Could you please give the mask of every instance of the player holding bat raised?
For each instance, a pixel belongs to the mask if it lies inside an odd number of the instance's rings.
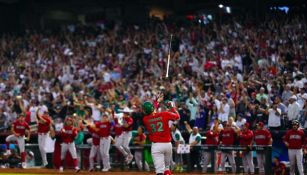
[[[143,120],[145,127],[149,134],[149,138],[152,143],[151,149],[151,153],[153,158],[154,163],[155,171],[157,175],[171,175],[170,167],[172,152],[171,135],[171,131],[169,127],[169,121],[179,120],[180,116],[173,102],[168,102],[168,106],[171,108],[170,111],[156,112],[154,106],[151,102],[145,102],[142,107],[144,112],[145,116]]]

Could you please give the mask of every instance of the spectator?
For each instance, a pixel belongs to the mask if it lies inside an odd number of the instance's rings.
[[[194,126],[194,123],[196,119],[196,116],[199,111],[198,101],[194,97],[192,93],[191,94],[190,92],[189,97],[186,101],[186,105],[188,108],[190,112],[190,125],[193,126]]]
[[[191,153],[190,153],[193,158],[191,161],[192,168],[193,170],[196,165],[199,170],[201,168],[199,158],[200,160],[199,153],[199,148],[201,147],[196,147],[201,145],[201,135],[200,135],[197,127],[193,127],[193,130],[187,122],[185,122],[186,128],[190,134],[189,140],[189,144],[191,149]]]
[[[268,126],[270,130],[279,130],[281,127],[281,114],[282,114],[280,109],[277,106],[277,104],[273,104],[272,108],[268,109],[268,116],[269,114],[268,122]]]
[[[220,107],[218,110],[218,119],[223,122],[227,122],[228,120],[230,109],[230,107],[228,103],[227,104],[227,100],[228,99],[224,98],[222,100],[222,104],[221,102]]]
[[[297,97],[294,95],[290,97],[289,102],[288,111],[287,115],[289,122],[292,122],[293,120],[297,120],[299,116],[299,110],[300,112],[299,108],[300,108],[298,103],[297,102]]]

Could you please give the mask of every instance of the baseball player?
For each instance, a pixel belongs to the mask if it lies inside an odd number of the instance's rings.
[[[151,102],[145,102],[142,106],[144,114],[143,122],[147,131],[148,131],[150,141],[152,142],[151,151],[153,158],[155,169],[156,175],[171,175],[170,166],[172,155],[171,135],[171,131],[169,127],[169,121],[173,120],[173,121],[181,119],[180,118],[179,114],[173,102],[169,102],[169,106],[171,106],[171,112],[167,111],[160,112],[156,112],[154,107]]]
[[[284,142],[285,144],[288,148],[288,153],[290,165],[290,175],[295,175],[295,164],[296,162],[299,174],[299,175],[303,175],[303,162],[302,164],[303,158],[303,152],[302,148],[304,144],[305,139],[305,135],[303,130],[299,128],[299,123],[297,120],[293,120],[292,123],[292,129],[288,130],[285,135],[284,138]]]
[[[92,138],[90,139],[88,139],[88,143],[92,144],[91,145],[91,148],[89,158],[89,172],[93,172],[94,170],[94,160],[97,155],[97,157],[98,161],[100,157],[99,144],[100,142],[100,138],[98,134],[98,130],[94,125],[90,125],[90,124],[84,121],[83,124],[87,125],[88,130],[91,134]]]
[[[11,130],[13,134],[8,136],[6,139],[7,146],[7,150],[8,154],[10,154],[9,145],[10,142],[17,142],[20,152],[21,156],[22,168],[26,168],[26,157],[25,146],[25,142],[24,137],[26,132],[27,132],[27,136],[26,140],[29,141],[31,133],[29,125],[25,122],[25,117],[24,115],[20,115],[17,119],[12,125]]]
[[[268,130],[264,128],[264,123],[262,122],[258,122],[257,127],[257,129],[254,133],[254,140],[257,146],[265,146],[272,145],[272,138],[271,134]],[[259,170],[259,174],[263,174],[265,173],[264,169],[265,161],[265,152],[263,151],[257,151],[257,162]]]
[[[146,135],[144,133],[144,128],[141,126],[139,126],[137,132],[138,132],[136,137],[134,138],[134,142],[133,142],[135,145],[142,146],[145,144],[146,139]],[[135,158],[136,164],[139,170],[142,170],[143,166],[143,160],[142,162],[143,158],[142,160],[143,154],[143,150],[135,150],[134,156]],[[146,171],[149,171],[150,170],[147,162],[145,161],[144,167]]]
[[[39,114],[38,110],[37,109],[36,119],[37,117],[38,131],[38,142],[39,148],[41,155],[44,167],[48,165],[47,157],[46,156],[46,152],[45,150],[47,138],[49,137],[48,134],[52,127],[52,121],[48,114],[48,111],[45,111],[43,115]]]
[[[174,123],[172,122],[171,126],[171,130],[172,138],[175,144],[176,150],[179,144],[185,144],[185,141],[182,136],[181,133],[177,127],[179,127]],[[176,171],[180,171],[179,172],[183,171],[183,167],[182,166],[183,162],[182,158],[182,154],[174,154],[177,156],[176,159],[177,160],[179,160],[179,162],[177,162],[177,164]]]
[[[233,129],[231,124],[229,123],[227,123],[225,128],[220,132],[220,145],[226,146],[230,146],[234,145],[234,143],[236,135],[236,131]],[[236,171],[236,166],[234,156],[234,151],[224,150],[221,153],[221,166],[222,172],[225,172],[225,165],[226,159],[227,157],[229,161],[232,168],[232,173],[235,173]]]
[[[77,173],[81,170],[80,169],[78,166],[77,154],[75,145],[74,140],[78,133],[77,128],[73,127],[73,120],[71,117],[67,117],[65,121],[64,128],[61,129],[60,137],[61,137],[63,142],[61,145],[61,165],[59,169],[60,172],[63,172],[63,167],[64,161],[67,151],[69,151],[73,159],[73,163],[75,168],[75,172]]]
[[[214,126],[213,128],[208,131],[207,131],[205,135],[206,139],[205,141],[205,145],[212,146],[217,146],[219,141],[219,131],[220,133],[218,126]],[[204,163],[202,171],[203,173],[207,173],[207,167],[208,165],[211,161],[211,152],[209,151],[205,151],[203,157],[204,155]],[[214,167],[214,172],[217,172],[218,168],[216,163]],[[215,154],[214,152],[215,160],[217,160],[216,152]]]
[[[121,125],[120,126],[119,119],[118,117],[116,121],[115,119],[115,128],[113,128],[118,130],[118,132],[122,131],[120,135],[115,138],[115,145],[118,150],[125,156],[125,162],[128,164],[132,161],[133,157],[133,156],[131,153],[129,146],[130,141],[132,137],[132,130],[133,120],[129,113],[133,112],[128,108],[124,108],[123,113],[123,119],[122,117],[123,124]]]
[[[99,149],[103,165],[103,167],[102,171],[105,172],[109,171],[111,169],[110,162],[110,158],[109,153],[111,141],[110,133],[111,127],[111,123],[110,123],[108,115],[104,114],[102,117],[101,121],[96,123],[96,126],[98,134],[100,137],[99,145],[100,145]]]
[[[254,172],[254,167],[253,160],[252,151],[250,151],[252,145],[253,139],[253,133],[249,128],[249,123],[245,123],[242,128],[242,131],[239,132],[239,141],[241,146],[246,147],[247,147],[247,150],[243,151],[242,156],[242,160],[245,174],[246,173],[248,173],[248,170],[252,175]]]

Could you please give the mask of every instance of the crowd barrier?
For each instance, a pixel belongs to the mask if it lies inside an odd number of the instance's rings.
[[[267,175],[272,175],[272,146],[254,146],[250,147],[234,146],[217,146],[201,145],[199,146],[195,146],[193,149],[197,148],[200,156],[204,152],[210,152],[211,156],[211,164],[208,168],[208,172],[214,173],[213,172],[216,160],[214,155],[222,151],[235,151],[236,159],[235,157],[236,163],[236,167],[237,173],[243,173],[242,163],[241,159],[240,152],[245,151],[264,151],[266,154],[265,173]],[[77,149],[79,157],[79,161],[82,162],[86,159],[89,157],[84,157],[84,152],[89,151],[91,146],[87,144],[77,146]],[[193,168],[191,164],[191,159],[195,159],[195,157],[191,157],[191,154],[188,153],[181,156],[185,156],[184,162],[186,167],[185,171],[190,172]],[[40,165],[39,164],[40,155],[37,144],[26,144],[26,150],[30,150],[35,151],[35,158],[38,160],[36,164]],[[142,150],[146,149],[150,151],[151,145],[149,144],[142,147],[138,146],[130,146],[132,152],[136,150]],[[112,162],[110,163],[113,165],[120,168],[120,169],[125,170],[124,160],[116,163]],[[253,158],[255,166],[256,173],[258,169],[257,162]],[[176,151],[175,147],[173,152],[174,158],[179,156],[176,156]],[[113,144],[110,151],[114,151],[116,149]],[[81,163],[80,166],[83,169],[87,168]],[[144,165],[145,161],[144,157],[144,150],[143,152],[143,165]],[[114,154],[111,154],[111,162],[113,159]],[[52,159],[52,155],[49,154],[49,159]],[[143,166],[143,170],[145,171],[144,166]],[[51,164],[50,168],[53,168]],[[48,161],[51,162],[53,161]]]

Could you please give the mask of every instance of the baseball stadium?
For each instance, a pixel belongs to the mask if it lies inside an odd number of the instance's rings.
[[[0,0],[0,175],[74,174],[129,175],[195,175],[202,174],[275,175],[307,175],[307,0]]]

